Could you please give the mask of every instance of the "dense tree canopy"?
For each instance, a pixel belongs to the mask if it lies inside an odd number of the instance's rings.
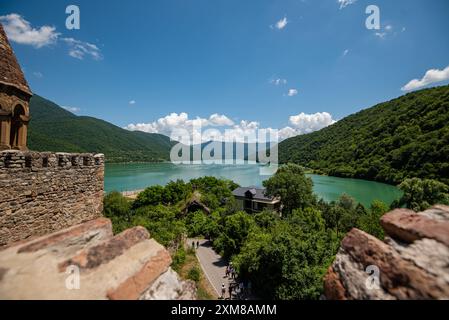
[[[283,207],[283,213],[287,215],[291,213],[295,209],[301,208],[302,209],[312,206],[316,202],[316,198],[313,192],[313,183],[311,179],[305,176],[303,168],[294,164],[287,164],[279,168],[275,175],[263,182],[267,195],[275,197],[280,197]]]
[[[272,194],[279,196],[288,209],[288,214],[281,215],[277,212],[266,210],[260,213],[254,214],[238,211],[233,203],[232,190],[236,185],[230,181],[207,177],[192,180],[186,184],[180,180],[167,185],[151,187],[142,192],[132,204],[119,193],[108,194],[105,198],[105,215],[112,219],[115,232],[137,225],[145,226],[155,239],[166,246],[176,249],[173,258],[175,269],[185,260],[185,254],[180,243],[186,237],[207,237],[211,240],[216,251],[227,259],[233,262],[242,280],[251,282],[255,293],[259,298],[282,299],[318,299],[322,293],[322,280],[340,245],[340,241],[348,231],[355,227],[370,233],[382,239],[384,235],[379,222],[380,218],[388,209],[386,205],[379,201],[374,201],[370,208],[365,208],[347,195],[342,195],[338,201],[329,203],[316,200],[312,192],[312,181],[306,177],[302,168],[296,165],[287,165],[280,168],[279,172],[265,183]],[[181,208],[193,198],[199,198],[203,201],[207,201],[211,211],[200,210],[186,213]],[[431,187],[423,187],[422,190],[439,190],[440,184],[429,183]],[[429,201],[429,195],[420,197]],[[417,195],[413,195],[412,199],[418,199]]]
[[[331,126],[313,133],[299,136],[281,142],[279,146],[279,158],[282,163],[293,162],[326,174],[344,177],[352,177],[398,184],[407,178],[417,177],[427,179],[436,179],[449,185],[449,85],[410,93],[404,96],[359,112],[343,119]]]
[[[338,241],[333,232],[325,229],[325,223],[319,210],[309,208],[304,210],[295,210],[285,219],[272,219],[273,224],[269,228],[260,227],[252,229],[239,253],[233,260],[241,273],[252,282],[254,288],[261,298],[278,299],[318,299],[322,291],[322,280],[326,270],[332,261],[338,248]]]
[[[52,151],[104,153],[106,161],[111,162],[147,161],[151,162],[166,161],[170,159],[170,151],[175,142],[171,141],[169,137],[159,134],[147,133],[139,131],[129,131],[102,120],[85,116],[77,116],[52,102],[34,94],[30,102],[30,110],[32,117],[29,127],[28,142],[30,149],[38,151]]]
[[[393,203],[393,206],[404,206],[415,211],[422,211],[427,209],[434,204],[449,204],[449,187],[441,182],[429,179],[411,178],[413,179],[407,179],[400,184],[399,187],[404,193],[402,198],[397,203]]]

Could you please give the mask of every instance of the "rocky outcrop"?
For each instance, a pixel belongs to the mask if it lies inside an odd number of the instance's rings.
[[[194,284],[180,280],[177,274],[170,268],[171,258],[167,250],[153,239],[151,239],[146,229],[139,227],[131,228],[113,237],[111,221],[105,218],[99,218],[58,232],[29,241],[17,243],[3,248],[0,252],[0,299],[111,299],[115,300],[144,299],[194,299],[196,295],[196,288]]]
[[[381,224],[387,235],[384,242],[358,229],[354,229],[346,235],[334,262],[326,274],[324,284],[325,298],[341,300],[350,299],[449,299],[449,206],[438,205],[428,210],[418,213],[405,209],[398,209],[388,213],[382,217]]]

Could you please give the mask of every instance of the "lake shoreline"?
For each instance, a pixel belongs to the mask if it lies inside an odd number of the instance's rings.
[[[181,179],[187,182],[194,179],[206,176],[213,176],[220,179],[229,179],[242,186],[251,186],[262,187],[264,181],[271,177],[260,175],[260,165],[255,164],[251,165],[178,165],[170,163],[147,163],[106,164],[105,171],[105,192],[117,191],[131,199],[135,199],[140,192],[153,185],[165,186],[169,182]],[[321,199],[328,202],[337,201],[343,193],[347,194],[368,208],[374,200],[379,200],[389,205],[395,200],[399,199],[402,195],[399,189],[395,186],[378,182],[360,179],[336,177],[320,174],[311,173],[307,169],[307,176],[312,179],[314,186],[314,193]]]
[[[396,187],[398,186],[398,183],[393,183],[386,181],[381,181],[375,180],[365,179],[354,177],[345,177],[323,173],[322,171],[305,167],[304,166],[305,174],[316,175],[328,177],[332,177],[346,179],[353,179],[363,181],[380,183]],[[116,165],[139,164],[171,164],[180,165],[164,159],[160,161],[152,161],[154,162],[146,161],[138,161],[116,162],[110,162],[106,161],[105,164],[110,165]],[[257,162],[255,163],[246,163],[244,164],[263,166],[264,164]],[[191,165],[200,165],[205,163],[191,163]],[[228,165],[226,164],[217,164],[220,165]],[[279,166],[287,164],[283,163]],[[128,190],[131,192],[134,190]]]

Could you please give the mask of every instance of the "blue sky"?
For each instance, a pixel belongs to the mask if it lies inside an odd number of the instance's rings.
[[[313,131],[366,107],[404,94],[403,87],[414,79],[421,80],[406,87],[410,89],[449,83],[449,44],[447,32],[449,28],[449,2],[445,0],[350,1],[346,0],[229,0],[77,1],[81,14],[81,30],[67,30],[65,8],[74,2],[47,0],[34,1],[20,0],[3,0],[0,10],[1,22],[13,28],[25,21],[28,25],[19,27],[10,38],[33,92],[74,110],[77,114],[97,117],[120,126],[164,133],[168,128],[198,117],[215,124],[244,127],[252,126],[292,129],[296,134]],[[367,30],[365,8],[371,4],[378,5],[381,15],[381,30]]]

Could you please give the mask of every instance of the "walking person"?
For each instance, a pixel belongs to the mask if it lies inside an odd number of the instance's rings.
[[[221,292],[221,299],[224,299],[225,297],[226,290],[225,285],[226,284],[222,283]]]
[[[229,266],[226,266],[225,275],[226,278],[230,277],[229,276],[230,270]]]
[[[239,286],[240,296],[241,294],[241,299],[244,299],[244,286],[243,282],[240,282]]]
[[[199,247],[199,241],[197,241],[197,250]]]
[[[192,241],[192,249],[195,249],[195,243],[196,242]]]

